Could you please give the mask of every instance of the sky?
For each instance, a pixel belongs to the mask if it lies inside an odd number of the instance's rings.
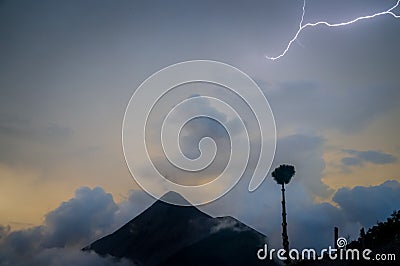
[[[303,5],[302,0],[250,1],[17,1],[2,0],[0,7],[0,242],[9,259],[19,260],[25,256],[24,249],[39,250],[36,262],[54,263],[54,257],[62,253],[66,263],[112,263],[108,260],[76,253],[74,247],[80,247],[118,228],[154,201],[133,181],[124,158],[121,141],[122,120],[130,98],[138,86],[152,74],[172,64],[197,59],[221,61],[242,70],[256,82],[268,100],[275,118],[277,134],[277,150],[271,169],[285,162],[296,166],[296,175],[287,187],[287,204],[290,242],[295,247],[325,247],[332,243],[333,226],[339,226],[341,235],[355,239],[361,227],[368,227],[399,209],[400,175],[400,143],[398,137],[400,123],[400,80],[398,74],[400,67],[400,20],[390,16],[381,16],[342,27],[333,28],[321,26],[304,30],[283,58],[272,62],[265,57],[279,55],[298,29]],[[204,211],[215,216],[230,215],[266,234],[273,245],[280,246],[280,190],[269,175],[263,184],[251,194],[247,189],[250,177],[247,173],[234,189],[217,201],[200,207]],[[386,10],[397,2],[392,0],[323,1],[307,0],[304,22],[327,21],[335,23]],[[215,132],[224,146],[223,134],[218,136],[218,125],[203,120],[200,129]],[[195,126],[187,128],[188,136],[193,135],[193,140],[182,140],[190,147],[202,133]],[[82,231],[73,233],[77,221],[84,224]],[[198,105],[199,110],[217,111],[206,105]],[[0,262],[6,255],[0,251]]]

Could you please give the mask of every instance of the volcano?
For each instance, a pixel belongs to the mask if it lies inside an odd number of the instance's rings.
[[[259,261],[256,254],[258,249],[267,241],[266,236],[231,217],[211,217],[190,204],[180,195],[174,192],[169,192],[143,212],[113,233],[102,238],[83,248],[84,251],[93,251],[101,255],[129,259],[135,265],[153,266],[160,265],[267,265],[277,265],[272,261]],[[187,206],[178,206],[163,202],[168,197],[173,197],[175,202],[180,202]]]

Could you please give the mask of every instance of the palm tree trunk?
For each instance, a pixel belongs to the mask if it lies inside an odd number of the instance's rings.
[[[285,255],[287,258],[288,259],[284,262],[287,264],[290,263],[289,252],[289,241],[287,231],[286,213],[285,198],[285,188],[283,183],[282,185],[282,190],[281,188],[282,194],[282,232],[283,248],[285,251]]]

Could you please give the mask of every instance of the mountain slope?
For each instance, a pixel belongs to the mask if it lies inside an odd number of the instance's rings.
[[[222,219],[224,223],[232,224],[232,227],[226,227],[214,232],[207,237],[193,244],[182,249],[178,252],[169,257],[166,261],[161,264],[162,266],[173,265],[190,265],[194,266],[207,265],[228,265],[232,266],[249,265],[273,265],[275,263],[258,260],[255,252],[262,246],[263,246],[266,240],[265,236],[248,227],[231,217],[216,218],[218,219]]]
[[[249,262],[255,260],[257,249],[264,244],[266,240],[265,236],[231,217],[214,218],[202,212],[193,206],[178,206],[169,204],[159,200],[138,216],[113,233],[98,240],[83,249],[87,251],[92,250],[101,255],[109,255],[119,258],[127,258],[139,265],[203,265],[218,261],[220,265],[240,265],[232,262],[245,261]],[[186,201],[177,193],[169,192],[163,197],[173,197],[181,201]],[[256,265],[253,263],[246,263],[246,265]]]

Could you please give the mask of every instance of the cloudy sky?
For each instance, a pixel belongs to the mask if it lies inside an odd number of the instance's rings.
[[[298,247],[312,246],[323,247],[331,244],[333,226],[340,226],[340,235],[356,238],[361,226],[368,227],[383,219],[400,206],[400,161],[400,144],[398,136],[400,123],[400,52],[400,20],[387,15],[336,28],[321,26],[304,30],[284,57],[273,62],[265,57],[279,55],[296,32],[301,18],[303,1],[298,0],[212,1],[15,1],[2,0],[0,4],[0,238],[3,250],[10,249],[14,260],[23,257],[24,249],[39,249],[37,262],[50,261],[63,249],[66,263],[84,260],[99,264],[97,257],[82,257],[73,247],[79,247],[119,227],[149,205],[154,200],[142,191],[133,180],[125,163],[121,142],[121,130],[124,111],[133,92],[150,75],[171,64],[194,59],[216,60],[235,66],[255,80],[267,98],[274,113],[277,130],[277,149],[273,167],[285,162],[295,165],[297,173],[287,190],[289,233],[291,244]],[[216,202],[200,207],[214,216],[231,215],[268,235],[275,246],[280,246],[280,189],[270,177],[253,194],[246,191],[250,178],[246,175],[232,191]],[[308,0],[304,23],[323,20],[335,23],[386,10],[395,4],[395,0],[316,1]],[[75,232],[77,220],[82,226],[82,231]],[[0,252],[0,262],[5,255]]]

